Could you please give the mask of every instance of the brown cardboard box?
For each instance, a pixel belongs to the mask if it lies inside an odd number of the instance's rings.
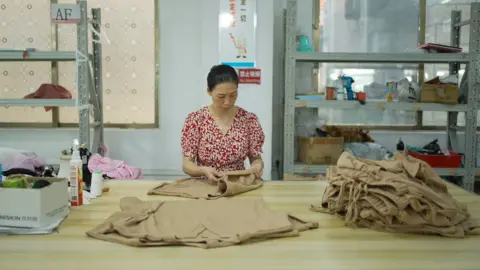
[[[307,164],[335,164],[340,156],[343,152],[344,148],[344,137],[299,137],[299,154],[298,156],[300,161]]]
[[[420,102],[425,103],[432,103],[453,104],[457,104],[458,102],[459,90],[456,84],[430,84],[426,83],[421,89],[420,98]]]

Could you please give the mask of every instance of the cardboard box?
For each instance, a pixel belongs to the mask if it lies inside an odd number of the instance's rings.
[[[69,207],[68,186],[67,179],[63,178],[49,178],[27,177],[27,181],[31,181],[44,180],[48,181],[52,184],[40,189],[4,188],[0,188],[0,226],[25,227],[37,228],[50,224],[63,218],[69,214]]]
[[[458,104],[459,90],[456,84],[426,84],[421,88],[420,97],[420,102],[425,103],[431,103],[452,104]]]
[[[344,137],[299,137],[299,149],[298,160],[309,165],[314,164],[336,164],[340,156],[344,150]]]

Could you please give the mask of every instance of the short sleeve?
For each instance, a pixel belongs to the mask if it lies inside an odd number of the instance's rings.
[[[184,157],[196,158],[198,153],[198,149],[200,138],[199,123],[198,118],[195,113],[190,113],[187,117],[185,121],[184,126],[181,133],[181,144],[183,158]]]
[[[260,124],[259,120],[257,116],[253,114],[252,113],[248,120],[249,124],[249,146],[248,157],[251,158],[257,157],[259,155],[263,152],[262,148],[265,140],[265,135],[263,130]]]

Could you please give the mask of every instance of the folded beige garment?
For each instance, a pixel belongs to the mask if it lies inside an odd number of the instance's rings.
[[[226,172],[224,176],[219,179],[219,181],[213,181],[202,178],[189,178],[176,180],[172,183],[163,183],[148,191],[148,195],[154,195],[175,196],[196,199],[216,199],[222,197],[230,197],[242,193],[254,190],[259,188],[263,185],[263,181],[255,177],[255,175],[246,171],[232,171],[230,172]]]
[[[292,215],[271,210],[262,199],[235,199],[223,198],[216,200],[143,201],[133,197],[121,198],[120,205],[121,211],[113,214],[104,222],[86,233],[88,236],[98,239],[133,246],[154,246],[181,245],[208,248],[220,247],[275,238],[298,236],[301,231],[317,228],[319,223],[304,221]]]
[[[354,157],[351,153],[344,152],[339,159],[336,167],[330,167],[327,171],[327,178],[329,185],[324,192],[321,204],[310,207],[312,211],[324,212],[337,215],[344,219],[348,226],[368,227],[373,229],[392,232],[434,234],[451,237],[463,237],[467,234],[480,234],[480,226],[473,223],[465,205],[459,203],[448,192],[446,183],[435,172],[429,165],[420,160],[398,154],[391,160],[374,161]]]

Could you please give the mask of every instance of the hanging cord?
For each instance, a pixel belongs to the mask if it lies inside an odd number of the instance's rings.
[[[105,30],[101,24],[100,27],[101,31],[100,33],[94,29],[93,25],[92,24],[88,24],[89,30],[96,34],[99,38],[99,40],[92,40],[92,42],[97,43],[104,45],[104,41],[107,44],[111,44],[110,40],[107,35]]]

